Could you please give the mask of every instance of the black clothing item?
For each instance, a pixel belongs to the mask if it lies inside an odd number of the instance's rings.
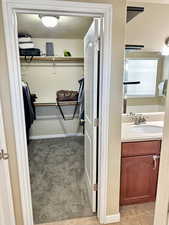
[[[83,78],[79,80],[80,87],[79,88],[79,94],[78,98],[79,108],[79,117],[80,121],[84,121],[84,78]]]
[[[29,144],[29,132],[31,125],[32,125],[35,118],[35,112],[33,98],[31,96],[30,91],[28,86],[24,86],[22,87],[23,91],[23,97],[24,103],[25,119],[26,129],[27,141]]]
[[[34,114],[34,120],[36,120],[36,111],[34,102],[35,102],[37,98],[36,94],[31,94],[31,101]]]
[[[19,32],[21,33],[18,33],[18,38],[22,38],[25,37],[23,38],[27,37],[31,37],[31,35],[29,34],[23,33]]]

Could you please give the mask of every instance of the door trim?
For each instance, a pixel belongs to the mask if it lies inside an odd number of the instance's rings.
[[[109,118],[110,92],[111,64],[112,34],[112,5],[110,4],[73,2],[69,1],[61,1],[47,0],[43,2],[40,0],[8,0],[3,0],[3,13],[5,36],[9,74],[12,108],[16,145],[16,151],[20,185],[22,209],[23,213],[24,225],[33,225],[32,205],[30,185],[29,171],[26,136],[25,128],[24,111],[21,85],[20,64],[18,46],[16,24],[16,13],[29,13],[31,12],[38,13],[46,11],[49,14],[58,14],[100,17],[104,18],[104,36],[101,49],[102,55],[101,59],[100,84],[100,94],[99,99],[100,103],[99,116],[99,147],[98,151],[99,155],[98,164],[98,205],[97,214],[100,223],[107,223],[106,215],[107,213],[107,188],[108,184],[107,180],[108,174],[108,138]]]
[[[150,4],[148,3],[161,4],[169,4],[169,0],[132,0],[133,5],[135,3],[145,3]],[[131,1],[129,0],[127,0],[127,4],[128,3],[128,1],[131,6]]]
[[[8,160],[2,161],[0,161],[0,163],[1,163],[5,164],[3,165],[2,166],[4,170],[2,172],[3,177],[0,178],[1,179],[3,180],[3,184],[4,185],[0,186],[0,196],[4,196],[3,197],[0,202],[0,223],[2,222],[3,225],[8,225],[8,224],[12,225],[16,225],[15,220],[13,202],[12,191],[10,179],[9,170],[9,164]],[[3,120],[3,117],[1,107],[1,100],[0,103],[0,132],[1,136],[0,137],[2,141],[2,146],[1,146],[5,152],[5,153],[7,152],[5,136]],[[5,204],[3,204],[3,199],[5,202]],[[6,216],[7,214],[8,216],[8,217]],[[1,181],[0,183],[1,185]]]

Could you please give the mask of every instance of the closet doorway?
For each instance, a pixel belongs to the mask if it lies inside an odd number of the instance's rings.
[[[102,23],[100,27],[101,45],[100,54],[99,101],[99,116],[100,120],[98,121],[99,125],[98,140],[98,173],[97,210],[97,216],[100,223],[106,223],[111,220],[107,215],[107,207],[108,201],[107,197],[108,175],[108,156],[109,142],[108,143],[109,126],[110,81],[112,73],[111,67],[112,51],[112,40],[112,4],[88,3],[67,1],[50,1],[42,2],[38,0],[33,4],[30,0],[27,0],[22,3],[18,2],[13,2],[12,4],[8,1],[4,3],[3,14],[6,44],[10,86],[12,111],[16,145],[16,151],[20,191],[22,212],[24,224],[33,224],[32,207],[30,183],[28,156],[25,127],[23,96],[20,65],[18,40],[17,17],[18,14],[37,14],[46,13],[52,15],[80,16],[84,17],[88,16],[94,18],[101,18]],[[119,221],[119,217],[115,217],[115,221]]]
[[[99,104],[100,38],[101,18],[83,17],[61,15],[33,14],[17,14],[18,34],[18,43],[20,59],[22,86],[24,106],[29,165],[33,212],[34,224],[41,224],[81,217],[89,217],[95,215],[97,210],[97,164],[98,134]]]

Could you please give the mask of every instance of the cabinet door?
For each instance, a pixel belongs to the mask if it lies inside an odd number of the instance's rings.
[[[121,192],[120,201],[121,205],[129,204],[140,203],[151,201],[155,201],[156,195],[157,183],[158,175],[159,163],[159,159],[156,159],[151,155],[147,156],[143,156],[131,157],[122,158],[121,180]]]

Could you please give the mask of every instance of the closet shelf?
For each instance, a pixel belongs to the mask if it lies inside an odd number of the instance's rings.
[[[51,56],[45,57],[40,57],[34,56],[31,62],[56,62],[65,63],[63,62],[68,63],[75,62],[82,63],[84,62],[84,58],[82,57],[55,57]],[[25,57],[21,56],[20,59],[22,62],[26,62],[25,59]]]
[[[60,105],[63,106],[68,106],[75,105],[78,103],[75,101],[67,101],[63,102],[60,102]],[[57,103],[35,103],[37,102],[34,103],[36,107],[37,105],[38,107],[43,106],[57,106]]]

